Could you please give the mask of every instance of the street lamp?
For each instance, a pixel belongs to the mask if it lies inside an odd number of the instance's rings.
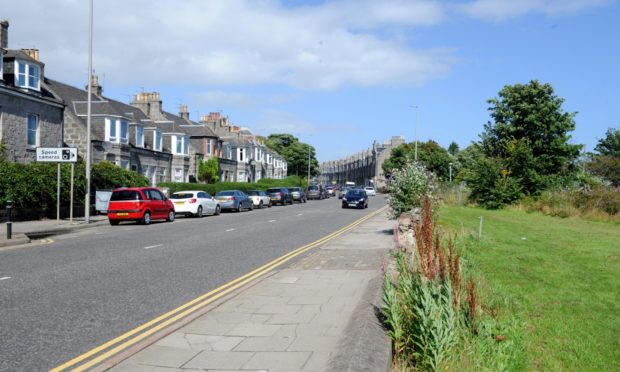
[[[414,130],[414,142],[415,140],[414,147],[414,159],[417,163],[418,157],[418,137],[417,132],[418,132],[419,112],[419,107],[420,106],[417,105],[413,106],[409,106],[416,110],[416,120]]]
[[[309,185],[310,179],[310,175],[311,157],[311,147],[309,143],[308,145],[308,171],[307,184],[307,188]]]
[[[93,30],[93,0],[90,0],[89,19],[89,40],[88,63],[88,86],[87,109],[87,122],[86,145],[86,184],[85,207],[85,223],[90,223],[90,197],[91,175],[91,108],[92,102],[91,98],[92,88],[92,52]]]
[[[451,184],[452,180],[452,164],[454,163],[450,162],[449,165],[449,181]]]

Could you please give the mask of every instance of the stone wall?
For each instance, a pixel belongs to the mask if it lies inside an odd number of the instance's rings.
[[[36,147],[29,148],[27,144],[28,126],[28,114],[36,114],[39,119],[39,147],[60,147],[62,136],[62,126],[64,106],[58,103],[52,103],[37,97],[29,97],[25,94],[15,94],[6,89],[0,88],[0,140],[4,146],[9,160],[20,163],[30,163],[36,161]]]

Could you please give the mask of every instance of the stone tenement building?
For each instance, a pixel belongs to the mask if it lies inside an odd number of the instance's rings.
[[[392,149],[406,142],[403,136],[393,136],[391,139],[381,144],[374,142],[372,148],[360,152],[339,160],[330,161],[321,163],[320,168],[320,183],[325,184],[337,184],[341,185],[347,182],[353,182],[357,185],[370,185],[379,188],[385,186],[386,180],[382,171],[382,164],[390,155]]]

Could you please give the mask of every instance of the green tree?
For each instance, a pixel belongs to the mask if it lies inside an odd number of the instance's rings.
[[[272,134],[266,138],[265,143],[267,147],[275,151],[283,157],[287,161],[288,169],[288,175],[292,175],[307,176],[308,172],[308,159],[310,154],[310,172],[311,176],[319,176],[319,164],[316,155],[315,149],[311,145],[300,142],[299,139],[289,134]]]
[[[395,169],[403,169],[408,160],[413,159],[414,155],[414,145],[411,143],[406,143],[398,146],[392,149],[390,153],[390,157],[385,160],[382,165],[382,169],[384,174],[387,179],[391,178],[393,174]]]
[[[453,156],[457,156],[460,150],[458,144],[454,141],[449,144],[447,151]]]
[[[207,160],[200,160],[198,170],[198,179],[209,184],[213,183],[218,182],[219,178],[219,167],[218,160],[215,156]]]
[[[537,194],[557,177],[571,175],[576,169],[575,161],[578,157],[582,146],[567,143],[571,137],[569,133],[575,129],[574,117],[576,113],[567,113],[562,110],[563,99],[554,94],[553,86],[533,80],[526,84],[519,84],[504,87],[499,93],[499,98],[488,99],[490,115],[494,121],[486,123],[484,133],[480,135],[482,152],[488,157],[504,161],[510,176],[515,178],[522,191],[527,194]]]
[[[448,181],[450,164],[453,159],[447,150],[442,147],[436,142],[432,140],[430,140],[419,145],[419,159],[429,171],[433,172],[441,181]]]
[[[595,149],[600,155],[613,157],[620,158],[620,128],[617,129],[613,128],[609,128],[606,133],[604,138],[599,140],[598,144],[596,145]]]

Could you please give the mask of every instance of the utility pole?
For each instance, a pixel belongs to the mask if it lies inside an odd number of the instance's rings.
[[[416,161],[417,163],[418,157],[418,133],[417,135],[418,130],[419,114],[418,115],[419,108],[418,104],[413,106],[409,106],[416,110],[416,120],[414,130],[414,161]]]
[[[311,157],[311,147],[308,143],[308,174],[307,183],[307,187],[309,186],[310,176]]]

